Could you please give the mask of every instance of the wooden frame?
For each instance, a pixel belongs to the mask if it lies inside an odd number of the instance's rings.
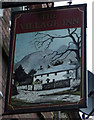
[[[81,5],[75,5],[60,7],[45,9],[35,10],[31,11],[15,12],[12,15],[12,28],[11,33],[10,54],[9,65],[7,83],[6,93],[5,108],[5,114],[9,114],[26,113],[43,111],[64,110],[74,108],[74,109],[87,106],[86,105],[86,48],[86,3]]]

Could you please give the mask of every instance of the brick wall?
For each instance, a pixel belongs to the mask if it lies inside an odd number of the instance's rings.
[[[4,9],[2,21],[2,36],[3,48],[5,51],[8,57],[9,48],[10,34],[10,29],[9,31],[10,27],[10,17],[11,9]]]

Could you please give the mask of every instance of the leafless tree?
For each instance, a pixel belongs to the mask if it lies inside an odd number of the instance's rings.
[[[77,31],[78,28],[68,28],[67,31],[67,35],[58,35],[56,34],[52,35],[49,33],[38,32],[35,34],[34,43],[33,43],[36,48],[39,49],[45,46],[45,48],[43,49],[47,50],[53,42],[54,41],[57,39],[62,39],[70,37],[68,38],[70,38],[70,42],[68,44],[66,49],[60,53],[57,51],[53,51],[53,53],[49,54],[49,55],[53,54],[52,61],[53,63],[56,59],[57,60],[63,56],[64,56],[63,60],[67,58],[70,54],[72,52],[74,52],[76,56],[76,58],[78,62],[79,63],[80,63],[80,59],[81,55],[80,56],[81,48],[81,31],[79,34]],[[75,48],[71,48],[71,45],[75,45]]]

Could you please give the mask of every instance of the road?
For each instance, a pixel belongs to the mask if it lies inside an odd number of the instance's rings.
[[[65,102],[63,101],[70,102],[79,102],[80,100],[80,96],[76,95],[67,94],[61,95],[48,95],[51,94],[62,91],[68,90],[71,88],[67,87],[69,88],[62,88],[49,90],[37,91],[30,91],[26,90],[18,89],[19,94],[12,97],[13,98],[15,98],[23,100],[30,103],[44,103],[51,102],[60,101]]]

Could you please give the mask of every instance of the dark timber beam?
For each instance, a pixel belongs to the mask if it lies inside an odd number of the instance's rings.
[[[23,6],[34,5],[40,4],[44,4],[48,2],[1,2],[3,10],[4,8],[8,8],[17,7]]]

